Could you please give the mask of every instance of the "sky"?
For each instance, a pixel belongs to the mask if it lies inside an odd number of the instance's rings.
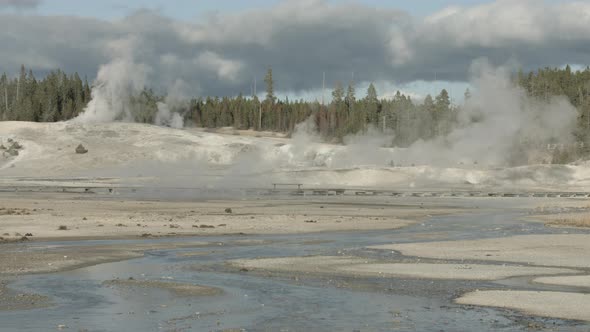
[[[272,6],[282,2],[278,0],[260,0],[234,1],[224,0],[220,1],[200,0],[129,0],[125,1],[117,0],[104,0],[97,2],[74,0],[53,0],[42,2],[36,9],[37,13],[44,15],[72,15],[98,17],[106,19],[121,18],[130,14],[135,10],[148,8],[177,19],[190,21],[211,13],[220,12],[236,12],[244,10],[258,9]],[[360,0],[356,2],[379,8],[392,8],[406,11],[412,15],[423,16],[444,8],[450,4],[457,5],[469,5],[485,3],[485,0],[458,0],[453,2],[438,0],[409,1],[405,0]],[[337,4],[345,1],[333,0],[329,2]]]
[[[329,91],[338,81],[346,84],[354,78],[359,98],[370,83],[374,83],[381,97],[392,96],[397,89],[418,99],[447,87],[455,101],[460,102],[473,72],[481,61],[514,69],[533,70],[540,67],[560,67],[568,63],[584,69],[590,49],[590,1],[544,0],[426,0],[416,1],[394,0],[251,0],[247,1],[165,0],[88,1],[76,0],[0,0],[0,70],[14,75],[22,63],[40,76],[57,67],[68,72],[76,71],[92,80],[97,78],[117,63],[143,71],[129,80],[160,90],[186,95],[225,95],[250,94],[254,78],[261,82],[268,67],[273,68],[278,96],[321,100],[323,72]]]

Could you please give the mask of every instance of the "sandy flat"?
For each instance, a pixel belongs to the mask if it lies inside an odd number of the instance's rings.
[[[337,270],[366,275],[377,275],[398,277],[434,279],[451,279],[474,280],[495,280],[518,276],[552,274],[560,274],[577,271],[566,269],[544,268],[527,267],[502,265],[462,264],[439,264],[417,263],[403,264],[364,264],[341,267]]]
[[[176,256],[181,257],[199,257],[209,255],[214,252],[183,252],[181,253],[177,253]]]
[[[590,288],[590,275],[584,275],[582,276],[571,276],[549,277],[545,277],[537,278],[533,280],[536,283],[555,285],[567,286],[580,287]]]
[[[42,295],[16,292],[12,291],[8,286],[7,288],[7,282],[0,280],[0,311],[25,310],[47,307],[51,305],[51,300],[47,297]]]
[[[0,276],[4,274],[9,275],[55,272],[109,262],[124,260],[144,256],[141,252],[129,250],[120,250],[104,248],[74,248],[67,250],[50,250],[46,251],[12,250],[4,247],[0,255]]]
[[[532,315],[565,319],[580,320],[590,321],[590,294],[571,293],[563,292],[533,291],[511,291],[479,291],[468,293],[456,300],[457,303],[461,304],[508,308],[525,312]]]
[[[369,260],[361,258],[348,256],[311,256],[309,257],[298,257],[268,258],[248,260],[234,260],[229,263],[240,268],[285,272],[314,273],[340,275],[377,277],[389,277],[412,278],[472,280],[496,280],[511,277],[529,275],[550,275],[577,272],[569,269],[540,268],[513,266],[507,266],[472,264],[439,264],[417,263],[377,263],[373,260]]]
[[[318,272],[322,273],[331,272],[335,272],[340,266],[354,265],[373,262],[362,258],[350,256],[307,256],[303,257],[288,257],[232,260],[228,262],[232,266],[249,269],[258,269],[274,271],[289,272],[298,272],[309,273]]]
[[[428,216],[449,213],[454,209],[442,208],[423,208],[414,205],[402,206],[388,206],[384,204],[357,204],[353,201],[348,205],[326,202],[273,200],[180,202],[142,201],[127,201],[80,199],[73,200],[71,196],[56,194],[32,194],[25,197],[14,197],[8,194],[0,194],[0,208],[11,213],[0,213],[1,237],[6,240],[17,239],[29,233],[34,235],[28,239],[121,238],[163,236],[227,234],[275,234],[387,229],[394,229],[413,224]],[[226,213],[225,208],[231,208],[233,213]]]
[[[107,245],[69,246],[34,246],[26,248],[17,244],[4,244],[0,253],[0,276],[7,275],[56,272],[104,263],[124,260],[143,256],[146,250],[158,250],[211,247],[219,247],[218,243],[210,242],[188,242],[179,243],[142,243]]]
[[[433,258],[437,259],[503,261],[548,266],[577,267],[590,268],[590,260],[587,255],[590,250],[590,234],[561,234],[559,235],[528,235],[500,238],[463,241],[451,241],[384,245],[370,247],[374,249],[391,250],[401,251],[404,255]]]
[[[177,296],[210,296],[222,294],[222,289],[199,285],[185,283],[171,282],[155,280],[145,280],[127,279],[125,280],[119,279],[104,281],[103,285],[107,286],[111,286],[135,288],[153,288],[166,290],[171,292]]]

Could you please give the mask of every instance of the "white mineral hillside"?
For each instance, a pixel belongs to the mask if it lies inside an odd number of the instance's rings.
[[[66,122],[54,123],[0,122],[0,144],[7,148],[15,141],[22,147],[16,156],[0,149],[0,177],[4,183],[24,179],[53,179],[110,177],[117,181],[141,180],[181,186],[268,187],[274,182],[302,183],[307,186],[392,188],[399,189],[483,189],[498,188],[520,190],[529,189],[566,190],[570,191],[590,189],[590,167],[583,165],[552,166],[539,165],[511,168],[498,168],[482,165],[444,167],[404,165],[400,149],[383,148],[371,141],[345,146],[319,143],[309,135],[296,134],[293,139],[274,137],[257,137],[230,131],[226,134],[210,133],[196,129],[175,129],[135,123],[79,124]],[[89,152],[81,154],[75,152],[80,143]]]

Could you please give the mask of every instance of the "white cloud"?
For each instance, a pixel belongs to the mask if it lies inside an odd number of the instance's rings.
[[[533,0],[502,0],[474,6],[450,7],[425,18],[412,17],[400,11],[348,2],[336,2],[325,0],[287,0],[275,6],[263,9],[214,15],[192,23],[172,19],[151,11],[142,10],[126,18],[113,21],[64,16],[0,15],[0,71],[15,72],[22,63],[38,71],[61,68],[68,72],[76,71],[91,78],[95,77],[99,67],[118,58],[125,58],[152,68],[147,84],[164,91],[179,79],[191,86],[200,86],[204,95],[226,95],[249,94],[252,78],[257,77],[260,83],[268,66],[273,67],[276,91],[304,92],[321,89],[321,73],[325,71],[331,82],[340,81],[346,84],[354,71],[357,82],[385,81],[400,87],[416,81],[432,81],[436,73],[438,80],[452,82],[468,80],[470,62],[484,56],[493,64],[503,64],[514,58],[526,70],[569,63],[584,64],[590,51],[590,3],[582,2],[555,4]],[[0,0],[0,5],[21,2]]]
[[[200,66],[205,70],[212,70],[216,73],[218,78],[224,80],[233,81],[237,80],[239,73],[243,66],[241,62],[233,60],[224,59],[219,55],[215,53],[210,51],[206,51],[198,56],[195,60],[195,63]]]
[[[0,8],[8,8],[25,9],[29,9],[38,7],[42,1],[40,0],[0,0]]]

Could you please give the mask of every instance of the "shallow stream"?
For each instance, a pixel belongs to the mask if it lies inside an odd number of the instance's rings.
[[[546,228],[543,224],[520,220],[526,213],[515,199],[492,199],[470,200],[466,203],[449,199],[450,204],[479,205],[475,212],[459,215],[434,217],[422,223],[396,230],[384,231],[265,236],[223,236],[200,239],[215,245],[200,248],[150,251],[142,258],[88,267],[61,273],[23,276],[9,286],[18,292],[36,293],[49,296],[55,304],[48,308],[18,311],[0,312],[0,331],[58,331],[58,326],[69,331],[220,331],[232,329],[249,331],[529,331],[532,325],[536,330],[589,331],[590,325],[584,323],[533,317],[508,310],[454,305],[453,299],[470,290],[491,288],[554,289],[528,283],[528,278],[514,278],[498,282],[422,280],[383,278],[324,278],[266,275],[233,270],[223,263],[228,260],[242,258],[348,254],[361,256],[400,259],[400,253],[366,250],[366,246],[393,243],[472,239],[528,234],[573,232],[569,230]],[[161,289],[106,287],[102,282],[116,278],[125,279],[134,278],[190,283],[221,288],[224,292],[221,296],[180,297]],[[31,246],[64,245],[72,246],[132,242],[128,241],[85,241],[60,243],[36,243]],[[193,237],[182,239],[149,239],[141,241],[164,242],[194,241]]]

